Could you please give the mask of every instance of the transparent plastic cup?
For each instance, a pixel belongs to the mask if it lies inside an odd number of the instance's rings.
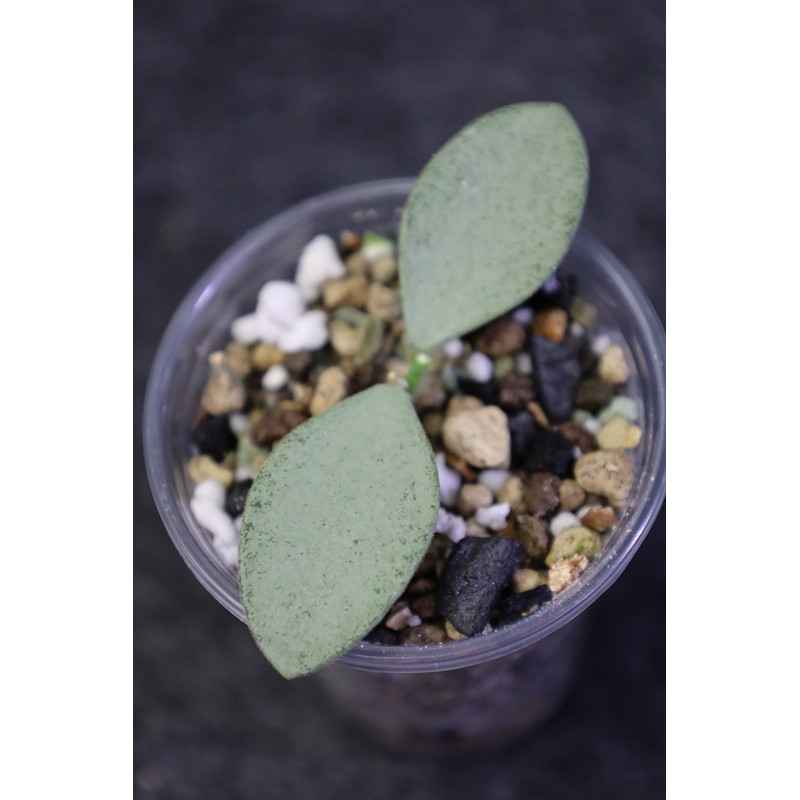
[[[573,584],[532,614],[504,628],[463,640],[425,646],[384,646],[364,641],[315,674],[336,706],[375,740],[401,753],[452,754],[506,745],[548,718],[557,709],[572,680],[588,615],[579,616],[618,578],[652,526],[665,496],[665,332],[659,317],[631,273],[587,231],[580,230],[558,271],[576,276],[579,293],[598,308],[598,322],[593,330],[607,332],[625,350],[632,369],[627,392],[637,401],[643,436],[634,456],[635,481],[616,528],[605,537],[604,549]],[[313,236],[324,232],[336,238],[345,228],[396,234],[403,205],[413,185],[413,179],[391,179],[347,187],[303,202],[257,227],[224,253],[193,287],[175,313],[163,337],[152,366],[146,394],[143,425],[146,466],[155,501],[169,535],[190,569],[207,590],[238,619],[245,620],[235,571],[225,565],[212,547],[210,534],[195,521],[189,506],[193,486],[186,467],[192,452],[190,438],[208,368],[208,355],[228,343],[231,321],[254,308],[258,291],[267,280],[292,279],[300,251]]]

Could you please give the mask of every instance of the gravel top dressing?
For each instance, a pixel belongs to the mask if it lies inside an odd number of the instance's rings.
[[[326,413],[347,398],[380,384],[395,386],[409,397],[434,456],[440,506],[432,511],[436,529],[401,594],[384,612],[365,638],[389,646],[432,645],[488,633],[534,612],[576,580],[603,548],[604,539],[616,523],[634,479],[633,451],[641,438],[636,402],[625,393],[630,371],[621,342],[595,329],[596,311],[567,274],[556,273],[521,305],[472,331],[430,349],[421,368],[404,344],[395,242],[366,230],[345,230],[335,239],[321,234],[310,240],[299,258],[295,281],[270,281],[261,289],[254,311],[235,320],[227,347],[210,355],[207,380],[196,419],[189,420],[195,452],[187,465],[194,487],[190,510],[211,536],[215,550],[230,569],[238,570],[240,530],[248,492],[270,453],[300,424]],[[374,527],[401,531],[404,518],[413,508],[372,507]],[[365,402],[359,425],[364,442],[381,422],[379,405]],[[281,568],[314,587],[316,575],[304,573],[302,563],[281,564]],[[347,623],[348,603],[334,610],[320,603],[317,612]],[[297,504],[316,490],[311,481],[295,488]],[[323,547],[331,532],[320,518],[316,545]],[[336,472],[337,453],[324,453],[324,470]],[[331,508],[331,522],[341,520],[340,512]],[[361,592],[353,586],[353,603]]]

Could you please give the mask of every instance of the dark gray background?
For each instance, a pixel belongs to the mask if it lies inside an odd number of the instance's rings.
[[[664,6],[661,2],[566,0],[555,2],[279,2],[140,0],[134,4],[134,403],[134,796],[144,798],[528,798],[662,798],[665,778],[665,512],[622,577],[597,603],[580,679],[555,719],[507,753],[453,765],[394,759],[344,730],[308,681],[284,682],[258,653],[246,629],[204,591],[175,551],[151,499],[141,455],[141,410],[148,369],[163,330],[184,293],[219,254],[249,228],[299,200],[350,183],[417,173],[434,151],[466,122],[495,107],[523,100],[555,100],[567,105],[584,132],[590,152],[591,183],[584,221],[636,274],[663,320],[665,313],[665,195]]]

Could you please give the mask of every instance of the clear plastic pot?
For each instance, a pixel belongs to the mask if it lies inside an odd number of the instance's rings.
[[[586,615],[577,619],[620,575],[654,522],[665,495],[665,333],[660,320],[632,274],[588,232],[580,230],[559,271],[576,276],[580,291],[600,312],[596,328],[624,346],[632,371],[627,391],[638,402],[643,437],[633,454],[637,476],[616,529],[605,537],[604,550],[572,585],[531,615],[511,625],[476,637],[437,645],[389,647],[363,642],[316,674],[337,704],[379,741],[399,750],[429,753],[456,752],[509,742],[552,714],[570,684]],[[190,431],[207,376],[208,354],[228,343],[231,320],[254,309],[258,291],[268,279],[292,279],[301,248],[316,234],[325,232],[336,238],[343,229],[368,229],[394,235],[413,179],[391,179],[348,187],[308,200],[257,227],[222,255],[190,291],[174,315],[162,339],[151,370],[144,408],[145,457],[152,492],[168,533],[192,572],[214,597],[240,620],[245,620],[235,572],[223,563],[211,545],[211,536],[198,524],[188,508],[193,486],[185,468],[191,453]]]

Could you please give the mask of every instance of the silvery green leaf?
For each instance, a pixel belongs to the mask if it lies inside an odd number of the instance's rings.
[[[281,675],[290,678],[310,673],[342,654],[364,637],[383,617],[405,588],[433,537],[439,505],[438,477],[432,451],[407,393],[394,386],[379,385],[358,393],[302,424],[282,439],[267,459],[250,490],[244,512],[239,549],[239,575],[242,598],[249,628],[260,649]]]
[[[398,240],[398,261],[406,335],[413,346],[425,350],[473,330],[510,310],[530,296],[554,272],[569,247],[583,213],[588,181],[588,154],[579,128],[567,110],[556,103],[521,103],[497,109],[468,124],[436,153],[419,177],[406,204],[401,221]]]

